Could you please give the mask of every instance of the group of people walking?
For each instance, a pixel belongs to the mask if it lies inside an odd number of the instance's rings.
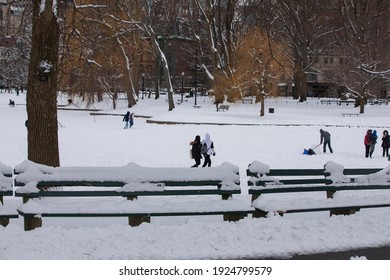
[[[204,162],[202,166],[202,167],[211,166],[211,155],[215,156],[214,144],[210,137],[210,133],[206,133],[205,135],[205,139],[201,140],[200,136],[198,135],[196,136],[194,140],[190,142],[191,147],[192,145],[191,152],[191,157],[195,160],[195,164],[190,167],[197,167],[201,164],[202,154],[204,158]]]
[[[368,157],[372,158],[373,152],[374,152],[378,137],[377,132],[376,130],[368,129],[364,138],[365,152],[365,157],[368,158]],[[390,138],[389,134],[387,130],[384,130],[382,136],[382,145],[381,143],[382,151],[382,156],[384,157],[388,157],[389,155],[390,142]]]

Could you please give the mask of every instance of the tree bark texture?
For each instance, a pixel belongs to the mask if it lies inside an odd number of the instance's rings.
[[[29,69],[27,101],[28,129],[28,159],[35,162],[51,166],[60,166],[58,140],[57,101],[57,75],[58,55],[60,30],[57,18],[53,11],[53,0],[46,0],[44,11],[41,11],[41,0],[33,0],[33,18],[32,41],[31,55]]]

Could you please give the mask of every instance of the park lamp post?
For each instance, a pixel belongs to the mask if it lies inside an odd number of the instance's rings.
[[[184,86],[184,72],[182,72],[181,75],[181,103],[183,103]]]
[[[144,81],[145,79],[145,75],[143,72],[142,77],[142,99],[144,99],[145,85]]]

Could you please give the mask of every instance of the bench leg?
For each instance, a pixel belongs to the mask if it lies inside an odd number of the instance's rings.
[[[336,192],[337,191],[333,191],[329,190],[325,192],[327,193],[327,198],[329,199],[333,199],[333,197]]]
[[[145,222],[146,223],[150,223],[150,216],[139,216],[135,217],[132,216],[128,217],[128,222],[130,226],[135,227],[140,225]]]
[[[266,218],[268,214],[268,213],[269,212],[258,209],[255,209],[257,210],[252,214],[252,218]]]
[[[0,225],[4,227],[6,227],[9,223],[9,218],[1,218],[0,221]]]
[[[335,215],[350,215],[354,214],[359,211],[361,210],[358,208],[350,208],[352,209],[336,210],[330,210],[330,216]]]
[[[223,216],[223,220],[226,221],[232,222],[236,222],[248,216],[247,215],[246,213],[241,213],[243,214],[224,214]]]
[[[40,217],[24,217],[24,229],[25,231],[29,231],[34,229],[37,228],[42,227],[42,218]]]
[[[232,194],[222,194],[221,197],[222,195],[222,200],[227,200],[231,198],[232,198]]]

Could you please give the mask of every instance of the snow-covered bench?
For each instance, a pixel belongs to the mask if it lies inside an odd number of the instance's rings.
[[[218,106],[218,110],[223,110],[221,111],[229,110],[229,105],[222,104]]]
[[[252,205],[256,210],[255,217],[265,217],[271,212],[282,214],[287,213],[291,213],[325,211],[330,211],[330,215],[339,214],[351,214],[363,208],[367,208],[390,207],[390,198],[377,191],[384,190],[390,190],[390,167],[386,169],[346,169],[342,166],[332,162],[328,162],[323,169],[270,169],[269,166],[255,161],[247,168],[249,191],[252,196]],[[321,195],[322,192],[326,192],[326,196]],[[263,194],[273,194],[268,197]]]
[[[18,218],[18,215],[15,209],[10,208],[4,205],[4,196],[13,196],[12,179],[12,168],[1,163],[0,164],[0,225],[5,226],[9,225],[9,219],[12,218]]]
[[[30,230],[41,225],[41,217],[67,217],[120,216],[129,217],[130,226],[136,226],[144,222],[150,222],[150,216],[179,216],[202,215],[224,215],[225,220],[237,220],[247,215],[253,208],[239,200],[228,199],[233,195],[241,193],[239,182],[238,167],[225,163],[217,167],[205,168],[163,168],[143,167],[133,163],[120,167],[60,167],[54,168],[26,161],[15,168],[15,185],[20,187],[15,192],[15,196],[22,197],[24,204],[18,208],[19,214],[25,218],[25,229]],[[207,201],[201,200],[199,197],[183,200],[177,199],[190,196],[207,195],[221,195],[222,200]],[[158,196],[159,200],[137,199],[142,196]],[[126,200],[120,199],[120,197],[128,198]],[[103,198],[96,201],[96,197]],[[53,203],[53,197],[57,197]],[[87,199],[91,196],[95,199]],[[164,196],[164,200],[159,198]]]
[[[246,97],[242,98],[242,103],[245,104],[246,103],[253,104],[253,98],[251,97]]]

